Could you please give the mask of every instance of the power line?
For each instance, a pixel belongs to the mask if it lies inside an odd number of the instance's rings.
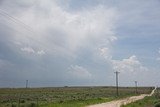
[[[5,11],[1,9],[0,10],[0,15],[1,15],[8,18],[9,19],[15,23],[21,25],[19,26],[24,26],[22,27],[29,31],[33,33],[34,33],[33,29],[29,26],[24,23],[20,20],[19,19],[12,16]]]
[[[40,33],[35,32],[34,29],[31,28],[31,27],[24,23],[22,21],[15,17],[11,15],[7,12],[4,10],[0,8],[0,15],[6,18],[10,21],[20,26],[30,33],[29,35],[33,35],[33,37],[37,35],[49,35],[45,33],[38,34]],[[30,40],[37,42],[35,43],[39,43],[37,44],[41,46],[41,47],[45,47],[47,45],[38,40],[33,38],[30,37],[32,36],[28,36],[25,32],[24,35],[26,35],[27,38],[32,39]],[[66,51],[62,49],[64,48],[62,48],[54,43],[54,45],[58,48],[56,49],[60,49],[60,51]],[[15,29],[18,33],[23,33],[22,30],[21,30],[17,29],[19,30]],[[48,49],[46,50],[52,51],[56,48],[52,49]],[[70,54],[72,53],[68,52],[66,53]]]
[[[27,39],[31,39],[33,42],[38,44],[38,46],[43,48],[48,46],[48,45],[44,43],[37,39],[31,37],[34,36],[32,37],[39,35],[48,35],[48,33],[42,32],[44,33],[40,32],[42,33],[35,32],[33,28],[22,22],[22,21],[15,17],[11,15],[7,12],[4,10],[0,8],[0,15],[6,18],[10,21],[18,25],[24,29],[29,33],[31,34],[24,33],[22,30],[16,29],[14,26],[14,29],[16,32],[24,34],[27,38]],[[68,51],[60,46],[59,47],[56,43],[52,42],[52,43],[55,47],[52,46],[52,49],[46,48],[44,48],[48,51],[56,53],[55,52],[55,51],[53,50],[58,49],[58,51],[66,52],[68,54],[72,57],[73,54],[69,51]],[[31,36],[28,36],[29,35]]]

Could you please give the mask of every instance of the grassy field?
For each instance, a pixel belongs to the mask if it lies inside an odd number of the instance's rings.
[[[30,88],[26,89],[20,88],[6,88],[0,89],[0,107],[37,107],[38,104],[38,107],[83,107],[87,105],[105,102],[124,97],[135,95],[135,88],[123,87],[119,88],[119,93],[120,93],[119,97],[116,97],[116,89],[113,87],[59,87],[55,88]],[[142,88],[138,88],[138,92],[139,94],[152,92],[151,91],[152,88],[140,87]]]
[[[145,97],[144,99],[137,101],[133,103],[128,104],[124,106],[120,106],[123,107],[160,107],[160,99],[159,88],[157,93],[156,91],[155,94],[153,96],[149,97]]]

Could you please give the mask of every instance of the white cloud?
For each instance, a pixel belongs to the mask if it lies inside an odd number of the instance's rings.
[[[40,55],[44,55],[45,53],[45,51],[41,50],[36,52],[38,53],[36,54]]]
[[[23,47],[25,48],[21,48],[21,51],[31,54],[44,55],[45,53],[45,51],[43,50],[38,50],[38,51],[34,49],[31,47]]]
[[[1,3],[1,9],[3,9],[10,15],[22,21],[20,22],[11,17],[7,18],[6,19],[7,15],[2,16],[1,27],[7,26],[5,30],[1,30],[3,37],[1,37],[4,42],[9,46],[8,49],[12,49],[9,54],[4,55],[6,51],[2,48],[1,56],[8,59],[12,60],[17,65],[15,72],[18,71],[17,69],[21,69],[25,70],[26,65],[21,64],[26,58],[34,59],[34,64],[32,64],[33,59],[26,62],[32,61],[27,67],[26,73],[32,73],[32,71],[36,71],[42,76],[45,72],[42,71],[52,71],[46,75],[50,76],[50,74],[55,75],[56,79],[62,79],[66,72],[66,66],[70,65],[69,73],[76,78],[89,78],[94,76],[96,81],[97,81],[96,75],[100,80],[104,80],[100,77],[107,76],[115,76],[109,71],[116,70],[125,73],[126,77],[123,81],[129,77],[127,72],[129,72],[132,77],[133,72],[146,71],[147,69],[137,57],[133,55],[131,57],[118,60],[114,60],[112,57],[112,45],[117,39],[116,34],[120,34],[119,38],[123,38],[125,34],[129,36],[131,32],[127,32],[131,30],[134,32],[139,24],[141,25],[151,24],[143,17],[149,14],[138,15],[132,19],[133,18],[129,17],[137,14],[145,13],[147,8],[142,9],[138,8],[133,9],[138,2],[129,3],[133,5],[128,5],[128,3],[122,3],[115,5],[108,3],[107,4],[100,2],[96,4],[103,4],[101,5],[96,5],[95,3],[87,4],[87,6],[83,8],[82,5],[78,5],[74,1],[77,9],[73,10],[71,5],[67,4],[69,0],[65,1],[65,6],[69,6],[69,9],[63,5],[56,3],[60,0],[14,0],[13,2],[10,0],[5,0],[4,3]],[[84,65],[93,70],[93,73],[89,72],[89,70],[81,66],[76,65],[78,62]],[[124,43],[118,42],[120,46],[116,47],[116,52],[120,50],[118,48],[125,44],[128,44],[129,42]],[[38,57],[47,54],[45,58],[43,64]],[[15,46],[8,45],[9,43],[15,41]],[[10,57],[14,57],[21,56],[18,60]],[[102,56],[107,62],[106,64],[104,60],[102,62]],[[117,16],[120,15],[119,21],[117,21]],[[115,27],[118,26],[118,29],[115,33]],[[148,15],[152,17],[156,13]],[[131,44],[124,50],[128,50]],[[128,12],[128,6],[131,11],[132,12]],[[143,33],[143,31],[138,31],[138,33]],[[124,57],[126,53],[122,52]],[[139,74],[134,77],[140,77]],[[114,56],[117,57],[122,57],[120,53],[120,56]],[[8,39],[7,42],[3,38]],[[19,68],[19,63],[22,66]],[[29,72],[28,68],[32,69]],[[20,50],[21,52],[14,52]],[[23,78],[22,75],[18,76]],[[127,6],[127,9],[123,8]],[[127,34],[123,32],[125,30]],[[142,22],[139,23],[138,20]],[[27,57],[25,58],[20,58],[22,57]],[[28,66],[32,65],[30,68]],[[11,53],[12,50],[14,53]],[[160,58],[156,59],[160,60]],[[23,54],[25,55],[18,55]]]
[[[110,63],[114,71],[118,71],[126,73],[124,72],[133,72],[131,73],[135,72],[146,71],[149,69],[146,67],[144,67],[135,55],[133,55],[128,58],[120,60],[115,60],[113,59],[109,49],[105,47],[99,49],[100,55],[101,56],[107,61]]]
[[[104,47],[99,49],[100,52],[100,56],[104,57],[106,60],[111,60],[112,58],[111,54],[110,56],[110,52],[109,48]]]
[[[36,52],[35,51],[33,48],[29,47],[25,47],[20,49],[22,50],[20,51],[23,51],[31,54]]]
[[[28,8],[22,12],[18,11],[13,11],[14,15],[13,16],[17,17],[24,23],[29,26],[22,27],[19,23],[17,26],[17,23],[12,25],[16,30],[14,37],[15,41],[20,42],[23,44],[28,44],[32,46],[30,47],[42,48],[53,54],[60,55],[69,55],[74,56],[76,51],[77,51],[82,47],[95,48],[99,47],[99,45],[111,45],[109,44],[117,39],[115,36],[114,29],[115,28],[114,24],[116,20],[117,16],[116,10],[113,8],[107,8],[101,5],[87,9],[75,12],[73,12],[66,10],[59,5],[58,5],[56,1],[48,0],[42,1],[44,0],[40,0],[35,2],[34,3],[34,4],[31,3],[29,8]],[[26,27],[30,26],[35,33],[29,30],[30,28],[25,29],[27,28]],[[28,7],[30,2],[27,2]],[[30,50],[31,53],[33,53],[33,50]],[[19,10],[18,7],[17,10]],[[20,34],[18,33],[21,32]]]
[[[84,59],[84,56],[78,56],[79,53],[83,53],[81,50],[86,50],[84,53],[86,55],[91,52],[94,54],[100,46],[107,46],[107,49],[100,49],[105,56],[105,52],[110,51],[110,45],[117,39],[114,31],[117,14],[116,10],[113,8],[108,8],[101,5],[88,8],[78,11],[70,11],[58,5],[56,1],[50,0],[39,0],[33,3],[28,2],[25,8],[19,7],[19,3],[18,1],[13,10],[9,8],[7,12],[12,13],[11,15],[19,19],[22,23],[16,21],[15,19],[13,22],[9,21],[9,26],[14,29],[11,32],[13,36],[11,36],[12,41],[16,41],[18,43],[16,47],[21,50],[20,55],[25,53],[29,54],[29,58],[32,59],[37,60],[36,64],[40,66],[39,63],[41,63],[36,59],[40,57],[35,57],[35,55],[43,55],[47,53],[51,56],[45,60],[47,64],[47,70],[50,71],[55,68],[55,72],[59,66],[57,67],[53,67],[54,66],[50,61],[46,61],[51,57],[56,59],[54,60],[60,60],[57,58],[67,58],[72,61],[68,62],[75,62],[72,60]],[[70,75],[76,78],[83,79],[87,79],[92,77],[92,74],[85,68],[81,66],[76,65],[72,64],[69,71]],[[58,57],[54,58],[56,54]],[[25,54],[24,57],[28,58]],[[73,56],[75,58],[69,58]],[[78,58],[76,59],[76,55]],[[60,71],[66,71],[65,70]]]
[[[77,78],[84,79],[90,79],[92,76],[92,74],[85,68],[81,66],[77,65],[71,65],[68,72],[70,72],[68,73]]]
[[[142,66],[142,65],[135,55],[133,55],[127,59],[119,60],[112,60],[113,68],[115,71],[126,72],[133,72],[131,73],[136,72],[147,71],[148,69],[146,67]]]

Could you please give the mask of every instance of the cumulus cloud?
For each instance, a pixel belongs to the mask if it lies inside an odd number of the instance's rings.
[[[29,47],[28,47],[21,48],[21,52],[22,51],[32,54],[30,53],[35,53],[35,50],[33,48]]]
[[[146,67],[144,67],[135,55],[133,55],[128,58],[120,60],[115,60],[113,59],[109,49],[105,47],[101,48],[100,49],[100,56],[101,56],[111,64],[114,71],[120,71],[125,73],[126,72],[130,72],[132,73],[140,71],[146,71],[149,69]]]
[[[148,50],[146,53],[149,53],[150,49],[149,44],[134,45],[137,43],[142,43],[145,39],[141,36],[153,35],[153,31],[156,36],[159,32],[158,28],[159,16],[156,10],[159,10],[158,3],[153,1],[147,2],[137,0],[132,2],[119,2],[112,4],[113,2],[97,0],[95,1],[90,0],[78,2],[80,0],[13,0],[15,1],[7,0],[1,0],[0,7],[0,20],[1,18],[0,27],[0,58],[4,60],[0,63],[0,67],[5,70],[8,67],[4,75],[1,74],[4,80],[8,79],[12,80],[20,78],[20,82],[23,78],[35,80],[34,75],[39,74],[36,78],[38,82],[45,75],[45,80],[54,81],[66,81],[68,76],[73,84],[73,80],[80,81],[80,79],[87,84],[87,78],[93,78],[97,81],[96,85],[98,84],[110,82],[114,78],[109,78],[114,76],[113,71],[117,70],[126,75],[125,79],[132,75],[140,71],[148,71],[147,67],[143,66],[143,58],[142,62],[137,58],[140,52],[142,56],[143,50]],[[6,61],[11,62],[15,64],[14,68],[6,66]],[[12,70],[16,78],[9,78],[13,76],[11,72]],[[114,58],[119,58],[123,56],[125,58],[116,60]],[[133,80],[140,76],[135,74]],[[133,55],[127,58],[125,56],[126,54]],[[141,49],[142,45],[147,48]],[[155,20],[150,21],[154,16]],[[147,23],[148,27],[141,27],[146,26]],[[112,46],[116,43],[115,47]],[[133,16],[139,16],[137,17],[131,17]],[[149,4],[153,3],[153,5]]]
[[[21,51],[31,54],[44,55],[45,53],[45,51],[43,50],[38,50],[38,51],[30,47],[23,47],[25,48],[21,48]]]
[[[135,55],[133,55],[127,59],[117,60],[112,60],[113,68],[115,71],[126,72],[132,72],[130,73],[139,72],[148,71],[148,68],[144,67],[141,63],[137,58]]]
[[[23,8],[23,12],[19,11],[16,11],[21,7],[16,7],[13,11],[11,10],[10,9],[11,13],[14,13],[13,16],[18,18],[22,23],[16,20],[15,19],[12,25],[14,29],[15,29],[13,33],[13,39],[18,42],[20,42],[23,44],[30,44],[32,48],[33,47],[42,48],[53,54],[62,55],[69,55],[73,56],[73,54],[76,55],[75,52],[76,52],[81,48],[86,46],[87,45],[90,49],[98,47],[100,45],[111,45],[109,44],[117,39],[113,30],[114,30],[114,21],[115,23],[117,17],[116,10],[113,8],[107,8],[102,5],[97,6],[90,9],[74,12],[67,10],[66,10],[59,5],[58,5],[56,1],[50,0],[41,0],[39,1],[31,2],[27,2],[26,8]],[[34,54],[34,50],[30,49],[23,49],[21,50],[27,51]],[[24,2],[17,2],[19,6],[20,5],[26,3]]]
[[[100,56],[104,57],[106,60],[111,60],[112,58],[111,54],[110,53],[110,49],[105,47],[101,48],[99,48],[100,54]]]
[[[77,65],[71,65],[68,72],[73,76],[79,79],[90,79],[92,76],[92,74],[85,68],[81,66]]]
[[[44,71],[49,72],[49,74],[45,73],[48,76],[56,74],[56,79],[63,79],[63,74],[65,75],[71,76],[71,78],[87,79],[92,77],[92,75],[87,68],[78,65],[74,62],[78,62],[86,57],[86,64],[90,58],[92,60],[92,54],[96,53],[97,49],[101,50],[101,55],[105,56],[107,52],[110,52],[110,46],[117,38],[114,31],[115,27],[115,23],[117,19],[117,10],[114,8],[109,8],[102,5],[91,6],[90,8],[86,8],[78,11],[71,10],[58,4],[56,0],[30,0],[29,2],[16,0],[11,3],[6,0],[3,4],[0,4],[3,9],[3,14],[9,14],[1,17],[5,26],[7,26],[11,29],[7,31],[10,33],[7,36],[11,45],[7,45],[11,50],[17,58],[17,69],[19,68],[19,64],[21,64],[21,68],[25,71],[26,63],[28,64],[27,69],[31,67],[30,71],[22,72],[26,77],[26,74],[31,74],[37,71],[39,74],[43,75]],[[35,57],[35,55],[40,56],[45,55],[43,58]],[[70,73],[66,74],[66,70],[69,66],[69,72]],[[101,46],[104,47],[106,46],[108,48],[100,48]],[[16,63],[16,60],[12,62]]]
[[[45,51],[43,50],[37,51],[37,54],[40,55],[44,55],[45,53]]]

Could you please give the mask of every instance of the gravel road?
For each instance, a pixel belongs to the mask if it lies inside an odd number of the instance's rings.
[[[156,88],[153,90],[152,91],[150,94],[142,94],[138,96],[134,96],[126,98],[119,100],[109,102],[100,104],[92,105],[86,107],[120,107],[121,105],[125,105],[136,101],[139,100],[140,100],[147,96],[152,96],[154,93],[156,89]]]

